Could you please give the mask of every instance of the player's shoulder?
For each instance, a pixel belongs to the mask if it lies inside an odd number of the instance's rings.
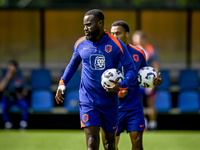
[[[129,44],[128,47],[129,50],[133,51],[142,56],[146,59],[146,56],[144,50],[138,47],[131,44]]]
[[[76,50],[78,46],[82,43],[83,43],[84,40],[86,40],[86,36],[84,36],[80,37],[75,43],[74,48]]]
[[[127,50],[127,47],[120,39],[116,38],[116,39],[118,42],[118,44],[117,44],[120,49],[122,52],[123,54],[125,49]]]
[[[124,53],[124,49],[126,49],[126,47],[124,43],[120,40],[115,37],[109,33],[107,32],[108,35],[111,41],[112,39],[113,43],[114,44],[120,49],[122,53]]]

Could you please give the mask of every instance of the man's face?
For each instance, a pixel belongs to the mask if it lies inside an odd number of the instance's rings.
[[[138,34],[134,34],[132,37],[132,39],[133,45],[138,46],[136,45],[141,45],[141,39],[139,35]]]
[[[124,28],[121,26],[112,26],[111,29],[111,34],[122,41],[124,44],[127,40],[128,36],[128,32],[126,32]]]
[[[17,69],[15,65],[11,63],[9,63],[8,66],[8,70],[13,73],[16,73],[17,71]]]
[[[98,36],[100,32],[98,24],[99,22],[99,20],[92,15],[88,15],[84,17],[84,29],[85,35],[88,41],[89,40],[95,41],[96,37]]]

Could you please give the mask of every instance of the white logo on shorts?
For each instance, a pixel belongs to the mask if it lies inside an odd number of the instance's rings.
[[[105,69],[105,59],[104,55],[98,54],[94,54],[90,55],[90,65],[91,69],[96,70],[101,70]]]

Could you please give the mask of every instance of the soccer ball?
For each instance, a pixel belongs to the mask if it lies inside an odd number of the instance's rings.
[[[115,84],[111,82],[108,80],[113,80],[115,81],[122,82],[124,78],[120,70],[113,68],[112,69],[108,69],[105,71],[104,72],[101,77],[101,84],[103,87],[108,86],[106,87],[110,87],[114,85]]]
[[[148,67],[144,67],[139,70],[138,75],[138,81],[141,86],[146,88],[150,88],[153,87],[153,78],[158,76],[158,75],[155,69],[149,66]]]

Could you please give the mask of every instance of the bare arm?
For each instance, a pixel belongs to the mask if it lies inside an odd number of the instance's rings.
[[[8,71],[5,76],[0,82],[0,90],[1,92],[5,89],[9,82],[12,77],[13,73],[10,71]]]

